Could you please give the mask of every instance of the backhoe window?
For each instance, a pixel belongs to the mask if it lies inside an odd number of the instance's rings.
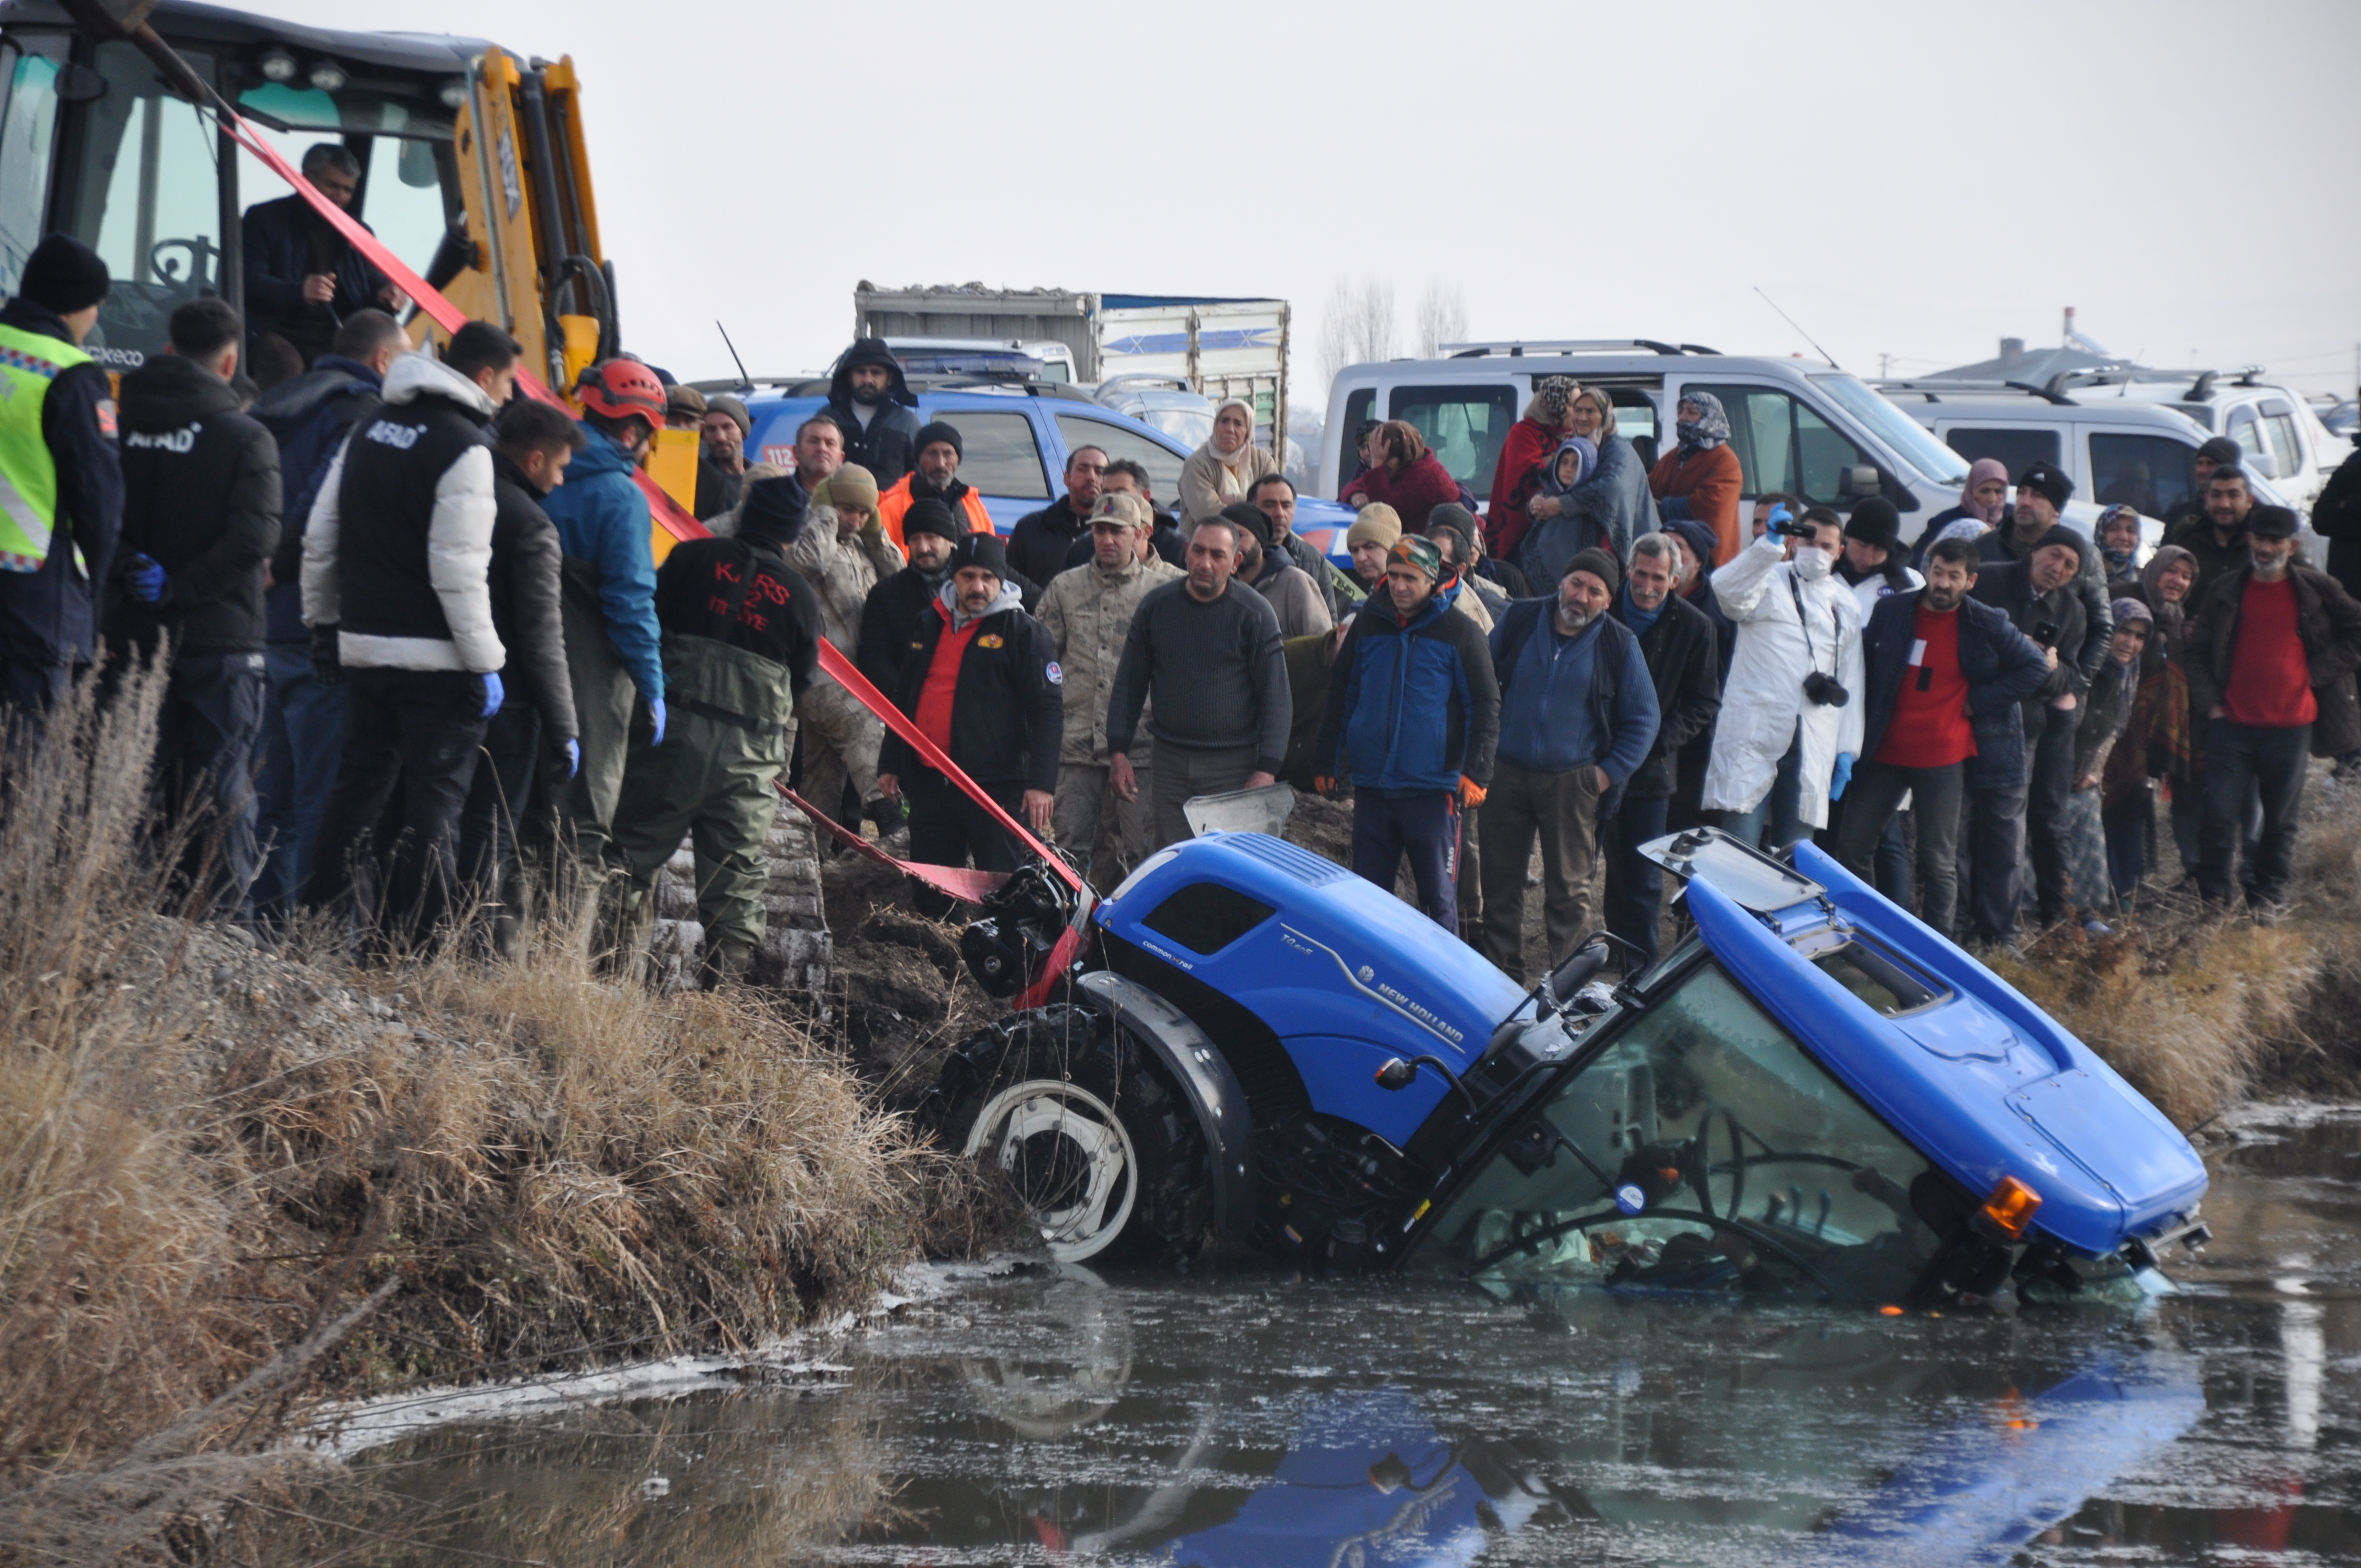
[[[58,81],[60,57],[9,40],[0,44],[0,295],[14,295],[31,249],[38,244],[45,219],[59,110]]]
[[[1933,1252],[1934,1237],[1910,1211],[1908,1187],[1928,1164],[1829,1075],[1717,964],[1695,969],[1506,1140],[1422,1243],[1414,1266],[1501,1284],[1609,1284],[1644,1288],[1788,1292],[1879,1301],[1898,1300]]]

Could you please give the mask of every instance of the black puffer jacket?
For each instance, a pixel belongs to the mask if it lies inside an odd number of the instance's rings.
[[[541,495],[506,455],[495,449],[493,455],[495,513],[489,578],[493,625],[508,657],[502,676],[539,710],[546,739],[556,742],[579,736],[562,627],[563,549],[555,527],[538,505]]]
[[[122,535],[103,598],[102,626],[107,639],[151,651],[169,631],[181,654],[202,655],[260,652],[266,638],[262,576],[280,535],[280,477],[277,444],[263,424],[243,412],[229,384],[191,358],[159,354],[122,379],[120,403],[125,500]],[[163,597],[152,607],[133,598],[128,586],[139,554],[155,560],[167,573]]]

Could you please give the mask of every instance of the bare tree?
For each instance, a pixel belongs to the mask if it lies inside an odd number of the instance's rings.
[[[1323,382],[1330,382],[1347,365],[1385,360],[1395,356],[1396,313],[1394,289],[1390,280],[1365,280],[1357,284],[1340,279],[1332,288],[1323,308],[1317,339]]]
[[[1422,357],[1435,357],[1442,344],[1465,341],[1468,332],[1467,313],[1462,291],[1456,283],[1430,282],[1420,299],[1415,317],[1415,331],[1419,354]]]

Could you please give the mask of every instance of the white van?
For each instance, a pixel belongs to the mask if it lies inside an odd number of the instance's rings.
[[[1535,377],[1565,375],[1606,390],[1618,410],[1618,430],[1652,466],[1670,437],[1675,405],[1690,389],[1714,393],[1729,414],[1747,497],[1777,490],[1844,509],[1871,495],[1883,494],[1902,512],[1902,538],[1912,541],[1928,518],[1957,502],[1968,464],[1858,378],[1817,361],[1724,356],[1697,346],[1643,341],[1444,344],[1448,357],[1353,365],[1334,380],[1320,443],[1318,493],[1333,497],[1356,469],[1355,434],[1365,421],[1401,419],[1417,427],[1445,467],[1486,504],[1502,444],[1529,401]]]

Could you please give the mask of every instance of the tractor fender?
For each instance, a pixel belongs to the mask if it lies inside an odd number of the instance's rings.
[[[1106,1011],[1122,1027],[1153,1052],[1189,1101],[1207,1146],[1215,1234],[1225,1238],[1244,1238],[1257,1218],[1255,1135],[1251,1113],[1231,1065],[1205,1032],[1165,999],[1128,978],[1103,970],[1084,975],[1074,983],[1089,1003]]]

